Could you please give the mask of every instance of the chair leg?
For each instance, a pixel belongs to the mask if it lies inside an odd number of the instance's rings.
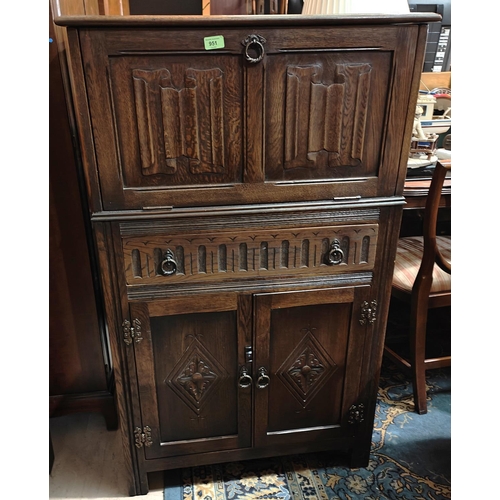
[[[420,414],[427,414],[427,400],[425,360],[426,335],[427,325],[427,303],[423,304],[418,304],[412,307],[410,334],[410,348],[414,401],[415,411]]]

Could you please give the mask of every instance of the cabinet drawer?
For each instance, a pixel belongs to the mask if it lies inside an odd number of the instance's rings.
[[[379,224],[368,224],[327,226],[303,228],[251,229],[233,229],[229,231],[198,231],[122,237],[126,282],[130,285],[232,280],[267,277],[329,274],[343,272],[364,271],[372,269],[374,264]]]

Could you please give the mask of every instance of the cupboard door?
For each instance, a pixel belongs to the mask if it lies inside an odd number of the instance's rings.
[[[349,422],[349,409],[357,402],[366,328],[359,323],[362,300],[367,300],[370,287],[346,288],[281,293],[257,294],[255,304],[256,330],[256,360],[253,377],[256,381],[255,400],[255,442],[257,446],[272,446],[287,443],[306,443],[313,439],[327,439],[342,436],[354,436],[357,427]]]
[[[170,27],[127,30],[84,29],[79,35],[89,119],[92,124],[92,137],[86,138],[89,144],[87,174],[93,190],[102,196],[93,210],[141,209],[229,204],[268,203],[393,195],[398,171],[407,153],[404,136],[410,131],[411,81],[407,76],[413,72],[418,28],[401,26],[313,26],[279,29],[257,24],[236,29],[220,28],[215,33],[224,39],[224,49],[205,51],[204,41],[215,34],[209,26],[189,30]],[[251,48],[259,47],[261,59],[256,62]]]
[[[316,53],[274,54],[268,56],[266,78],[266,96],[274,105],[271,113],[266,113],[266,181],[276,181],[334,179],[357,177],[373,177],[377,175],[384,129],[378,125],[385,112],[388,95],[392,58],[391,52],[333,50]]]
[[[135,327],[134,340],[142,424],[137,432],[142,435],[146,459],[238,448],[250,446],[251,386],[241,388],[238,384],[241,368],[245,365],[244,346],[250,344],[251,330],[247,324],[251,319],[251,298],[239,297],[235,294],[221,294],[214,296],[199,296],[175,298],[159,301],[131,304],[130,308],[132,321],[136,325],[139,320],[140,335]]]
[[[242,100],[244,79],[241,63],[242,41],[247,31],[237,31],[226,37],[224,51],[205,51],[204,39],[214,34],[212,30],[185,30],[173,29],[85,31],[81,37],[90,113],[94,132],[96,170],[105,210],[196,204],[202,187],[216,199],[219,189],[243,183],[244,131]]]
[[[264,162],[265,182],[291,188],[291,183],[313,185],[319,192],[321,182],[330,187],[332,197],[350,195],[367,197],[392,192],[383,184],[386,172],[399,164],[405,124],[407,120],[408,100],[410,90],[407,75],[413,68],[415,30],[402,33],[400,26],[360,27],[355,30],[342,26],[328,32],[303,28],[294,32],[286,32],[278,39],[271,38],[266,46],[266,68],[264,82],[265,107]],[[346,186],[338,181],[355,178],[356,183]]]

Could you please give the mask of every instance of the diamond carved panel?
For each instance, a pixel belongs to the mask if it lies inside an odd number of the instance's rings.
[[[280,367],[277,372],[279,378],[298,401],[305,408],[336,371],[338,367],[318,341],[314,336],[311,330],[307,327],[305,336]]]
[[[227,376],[227,372],[223,367],[198,339],[194,339],[172,371],[164,381],[180,398],[186,404],[197,414],[199,414],[204,403],[223,378]]]

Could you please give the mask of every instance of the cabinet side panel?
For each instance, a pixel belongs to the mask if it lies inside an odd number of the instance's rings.
[[[119,422],[123,444],[124,460],[130,479],[130,494],[135,495],[142,491],[146,493],[148,488],[147,475],[141,468],[137,461],[136,451],[131,439],[133,435],[133,414],[131,396],[131,386],[129,378],[130,370],[127,364],[128,359],[123,340],[121,300],[119,289],[119,283],[114,260],[115,256],[113,240],[111,234],[112,230],[108,224],[96,223],[94,227],[94,232],[98,254],[103,293],[107,327],[110,341],[111,355],[113,362],[114,379]]]
[[[98,176],[89,106],[87,98],[87,93],[80,46],[80,35],[78,31],[74,29],[68,29],[67,34],[68,43],[67,48],[69,74],[72,91],[75,120],[83,166],[87,193],[90,209],[93,211],[98,211],[102,209],[100,194],[100,180]]]

